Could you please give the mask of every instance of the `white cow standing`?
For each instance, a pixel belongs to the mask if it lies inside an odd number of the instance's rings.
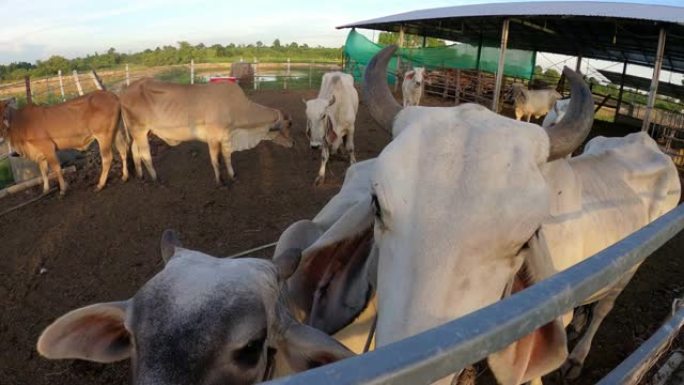
[[[514,102],[515,114],[517,120],[521,120],[525,116],[528,123],[533,115],[537,118],[547,114],[557,100],[562,97],[558,92],[552,89],[538,90],[530,90],[520,83],[513,83],[511,91]]]
[[[327,231],[326,238],[335,240],[333,249],[345,249],[347,254],[364,254],[369,259],[345,264],[323,252],[316,260],[302,260],[316,269],[297,270],[288,283],[288,290],[297,296],[313,286],[311,303],[299,303],[310,324],[330,334],[353,319],[376,290],[378,315],[376,333],[376,346],[384,346],[440,325],[491,304],[582,261],[660,217],[677,205],[682,189],[673,163],[644,132],[620,138],[595,138],[586,145],[585,153],[572,159],[567,157],[585,140],[593,123],[593,101],[590,91],[579,75],[568,69],[564,71],[572,87],[572,98],[564,118],[548,128],[504,118],[478,105],[469,104],[448,108],[400,108],[386,84],[386,66],[396,47],[389,47],[377,55],[366,68],[365,99],[374,118],[395,135],[373,164],[370,196],[362,197],[332,226],[340,231]],[[567,378],[577,377],[596,331],[633,274],[633,270],[586,300],[586,304],[595,303],[592,320],[572,352],[568,353],[565,329],[573,314],[556,319],[489,357],[487,363],[501,385],[517,385],[531,380],[540,385],[542,376],[560,367]],[[369,250],[363,241],[371,220],[374,246]],[[434,379],[440,384],[449,384],[452,378]],[[300,277],[308,271],[311,277]],[[289,284],[303,281],[306,285]]]
[[[403,105],[404,107],[411,106],[415,106],[419,105],[424,89],[424,80],[425,68],[421,67],[417,67],[405,73],[402,86]]]
[[[325,178],[326,166],[330,153],[336,153],[344,140],[345,148],[349,155],[350,165],[356,162],[354,151],[354,141],[355,123],[359,102],[358,93],[354,86],[354,80],[351,75],[340,72],[330,72],[323,75],[321,87],[317,98],[308,101],[304,100],[306,107],[307,125],[306,132],[310,140],[310,145],[312,149],[322,148],[322,160],[315,183],[317,185],[323,182]]]

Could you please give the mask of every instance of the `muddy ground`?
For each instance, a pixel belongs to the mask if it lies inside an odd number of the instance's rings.
[[[284,109],[293,114],[297,144],[294,150],[263,142],[255,149],[234,154],[232,159],[239,180],[231,186],[216,188],[205,144],[188,143],[172,148],[160,143],[154,146],[154,161],[162,183],[152,183],[135,180],[122,184],[119,180],[120,166],[116,165],[107,188],[99,193],[92,192],[98,171],[98,162],[91,159],[86,169],[68,177],[71,189],[65,198],[59,199],[54,195],[0,217],[0,385],[32,385],[127,384],[129,380],[129,362],[105,365],[78,361],[49,361],[37,356],[35,343],[42,329],[59,316],[72,309],[96,302],[127,299],[162,267],[158,247],[160,235],[165,228],[177,228],[185,245],[216,255],[227,255],[274,241],[287,226],[298,219],[311,218],[339,190],[347,163],[343,157],[332,158],[326,183],[318,189],[312,186],[319,164],[319,153],[310,151],[303,133],[305,121],[301,97],[314,97],[313,91],[261,91],[252,95],[257,102]],[[597,335],[582,377],[575,384],[592,384],[614,367],[651,334],[667,316],[673,298],[681,296],[684,289],[684,262],[681,257],[684,244],[684,235],[680,235],[652,256],[642,267]],[[362,104],[357,121],[356,147],[358,160],[374,157],[389,140],[389,135],[374,123]],[[36,195],[39,191],[34,190],[0,201],[0,212]],[[427,104],[440,104],[442,100],[430,99]]]

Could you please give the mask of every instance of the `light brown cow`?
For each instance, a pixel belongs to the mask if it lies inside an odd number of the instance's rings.
[[[12,99],[0,102],[0,114],[3,118],[0,131],[0,135],[9,139],[11,145],[19,154],[39,164],[43,180],[43,192],[49,191],[48,166],[57,175],[61,195],[65,194],[67,185],[63,178],[59,161],[56,154],[57,150],[69,149],[86,150],[93,140],[98,141],[102,162],[102,169],[96,191],[105,187],[112,160],[112,145],[115,144],[123,162],[122,179],[127,181],[128,175],[126,160],[127,156],[127,141],[123,130],[119,130],[120,106],[117,96],[108,91],[96,91],[68,101],[51,106],[28,105],[20,109],[16,109],[16,101]]]
[[[153,180],[157,177],[151,158],[147,133],[151,132],[172,146],[186,141],[197,140],[208,143],[211,160],[215,175],[216,182],[220,184],[219,153],[223,156],[229,178],[234,179],[234,172],[231,163],[231,152],[253,148],[262,140],[272,140],[276,143],[286,147],[293,147],[293,142],[289,135],[290,117],[277,110],[260,105],[250,101],[238,85],[229,83],[217,83],[197,85],[182,85],[163,82],[147,78],[132,83],[120,96],[124,121],[133,139],[132,150],[137,176],[142,177],[142,161]]]

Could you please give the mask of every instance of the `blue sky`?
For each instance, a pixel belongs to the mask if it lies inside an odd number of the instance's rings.
[[[295,41],[311,45],[338,46],[343,44],[347,31],[334,29],[335,25],[422,8],[488,2],[480,0],[469,1],[411,0],[345,0],[341,1],[265,0],[236,1],[222,0],[181,1],[177,0],[117,0],[113,1],[69,0],[52,1],[38,0],[0,0],[0,13],[4,16],[0,28],[0,63],[45,59],[54,54],[72,57],[97,51],[104,52],[111,46],[122,52],[136,51],[185,40],[195,44],[201,42],[206,44],[251,43],[260,40],[269,45],[276,37],[283,42]],[[683,0],[659,0],[652,3],[677,5]]]
[[[52,55],[61,55],[69,58],[96,52],[103,52],[112,46],[121,52],[132,52],[183,41],[208,44],[253,43],[259,40],[268,45],[277,37],[284,43],[294,41],[311,45],[342,46],[348,31],[334,29],[338,25],[411,10],[456,5],[495,2],[506,2],[506,0],[421,0],[340,0],[334,1],[274,0],[252,0],[246,1],[224,0],[115,0],[111,1],[79,0],[19,0],[0,0],[0,13],[4,16],[0,28],[0,65],[15,61],[32,61],[48,58]],[[545,54],[538,57],[538,63],[546,67],[557,63],[556,68],[561,68],[563,59],[571,67],[575,61],[562,56]],[[681,5],[684,0],[621,0],[623,1],[670,5]],[[605,68],[612,63],[584,60],[583,71],[592,72],[592,68]],[[650,77],[650,69],[629,66],[628,73]],[[661,79],[679,81],[680,76],[663,73]],[[366,32],[371,38],[372,32]]]

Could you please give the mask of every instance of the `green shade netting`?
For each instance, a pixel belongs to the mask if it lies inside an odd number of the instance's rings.
[[[401,48],[397,51],[404,63],[408,61],[415,67],[425,67],[429,69],[450,68],[468,70],[478,70],[478,46],[467,44],[459,43],[443,47],[413,48]],[[359,80],[363,74],[363,69],[375,54],[384,47],[374,43],[353,29],[349,33],[344,48],[346,59],[347,71],[353,74]],[[511,77],[530,79],[534,71],[536,52],[508,49],[506,53],[504,75]],[[495,73],[498,65],[499,48],[483,46],[480,53],[479,70],[486,72]],[[396,68],[396,55],[391,61],[389,67],[391,69]]]

